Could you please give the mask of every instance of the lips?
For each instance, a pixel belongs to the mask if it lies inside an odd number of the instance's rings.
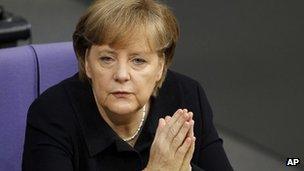
[[[123,98],[127,97],[132,93],[122,91],[119,91],[111,93],[116,97],[119,98]]]

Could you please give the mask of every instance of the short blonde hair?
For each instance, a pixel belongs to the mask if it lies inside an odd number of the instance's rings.
[[[90,49],[92,45],[100,45],[105,44],[123,46],[127,45],[129,40],[131,40],[134,35],[138,33],[142,33],[146,36],[150,49],[158,52],[158,56],[164,58],[165,63],[162,77],[156,84],[152,95],[156,96],[166,76],[167,71],[172,61],[177,41],[179,37],[179,27],[176,19],[172,11],[164,4],[154,0],[96,0],[87,10],[78,22],[73,37],[73,42],[74,50],[76,54],[78,62],[80,80],[85,81],[90,81],[85,72],[85,63],[86,51]]]

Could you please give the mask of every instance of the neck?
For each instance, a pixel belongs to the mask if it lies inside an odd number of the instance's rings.
[[[121,115],[102,108],[99,104],[97,104],[99,111],[101,115],[108,125],[122,138],[127,138],[131,136],[135,133],[139,126],[143,116],[143,108],[141,108],[132,113]],[[149,102],[148,102],[145,107],[146,113],[146,117],[149,110]]]

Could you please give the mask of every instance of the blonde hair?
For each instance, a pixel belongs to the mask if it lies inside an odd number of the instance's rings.
[[[78,62],[80,80],[85,81],[90,81],[85,72],[85,64],[86,50],[89,50],[92,45],[100,45],[105,44],[123,46],[127,45],[134,35],[138,33],[143,33],[146,37],[148,43],[151,50],[156,50],[159,55],[157,56],[164,58],[165,63],[162,77],[156,84],[152,95],[156,96],[166,76],[167,71],[172,61],[176,44],[179,37],[179,27],[176,19],[169,7],[164,4],[154,0],[96,0],[87,10],[79,20],[73,35],[73,42],[74,50],[76,54]]]

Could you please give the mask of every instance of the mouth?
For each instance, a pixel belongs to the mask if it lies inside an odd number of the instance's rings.
[[[117,98],[125,98],[129,96],[130,95],[132,94],[130,92],[118,91],[116,92],[111,93]]]

